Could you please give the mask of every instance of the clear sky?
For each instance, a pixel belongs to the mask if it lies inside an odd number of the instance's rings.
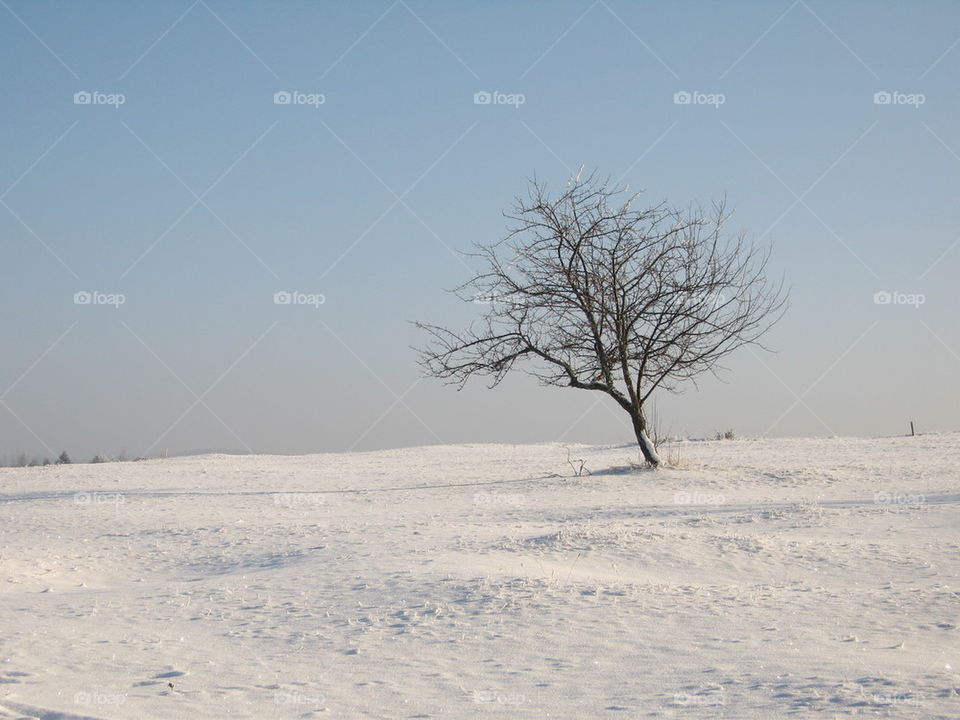
[[[442,442],[631,441],[630,426],[604,395],[544,388],[519,375],[491,392],[480,381],[461,392],[421,377],[411,347],[420,341],[412,319],[462,324],[481,311],[443,292],[468,278],[471,266],[454,252],[504,233],[502,212],[534,173],[557,189],[581,163],[677,206],[727,196],[737,228],[775,246],[771,266],[792,288],[791,310],[766,340],[775,353],[745,350],[730,358],[724,378],[657,401],[662,429],[698,437],[731,427],[740,435],[885,435],[905,432],[911,419],[922,430],[960,430],[960,325],[957,321],[960,223],[960,6],[955,2],[423,2],[59,2],[3,0],[0,4],[0,301],[0,458],[68,452],[77,460],[124,450],[131,456],[203,449],[297,452],[377,448]],[[296,291],[301,304],[275,304],[275,293]]]

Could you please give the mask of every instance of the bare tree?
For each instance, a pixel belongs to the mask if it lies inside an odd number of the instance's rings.
[[[463,300],[483,304],[484,315],[463,332],[417,322],[432,337],[419,354],[426,373],[462,387],[472,375],[489,376],[494,388],[519,361],[529,361],[524,368],[544,384],[605,392],[628,414],[645,460],[654,467],[661,462],[647,434],[646,405],[655,390],[677,391],[683,383],[707,372],[717,373],[719,360],[739,347],[755,342],[783,313],[786,297],[781,283],[771,282],[765,274],[769,252],[747,241],[742,233],[730,237],[725,227],[729,214],[721,202],[708,213],[697,207],[684,212],[662,204],[638,211],[632,208],[639,194],[614,189],[594,175],[571,178],[564,192],[552,201],[545,186],[535,179],[529,182],[528,197],[515,200],[508,236],[491,244],[478,244],[470,256],[480,258],[485,268],[454,291]]]

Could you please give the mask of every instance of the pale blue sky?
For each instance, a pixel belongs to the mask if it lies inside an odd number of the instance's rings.
[[[581,163],[677,205],[723,197],[736,207],[735,226],[776,247],[770,264],[792,287],[791,310],[767,340],[777,354],[743,351],[729,360],[725,385],[708,378],[681,397],[663,396],[657,401],[664,428],[699,437],[730,426],[742,435],[883,435],[903,432],[912,418],[921,430],[956,430],[960,368],[958,305],[960,146],[960,7],[954,2],[593,2],[135,3],[0,2],[0,230],[3,258],[0,268],[0,459],[19,453],[137,454],[210,448],[281,452],[363,449],[442,442],[631,441],[630,427],[601,395],[541,388],[520,376],[489,392],[479,382],[461,393],[420,377],[411,346],[420,340],[410,320],[465,322],[483,307],[462,305],[442,291],[468,278],[468,266],[453,251],[503,234],[502,212],[534,173],[557,188]],[[319,307],[273,304],[274,292],[294,290],[326,297]],[[923,306],[874,304],[879,291],[923,294]],[[123,306],[74,304],[75,292],[123,294]],[[475,92],[523,94],[523,105],[474,104]],[[323,95],[323,104],[274,104],[274,92]],[[674,103],[675,92],[723,95],[723,105]],[[90,104],[74,104],[75,92],[100,92]],[[874,102],[883,91],[900,94],[889,105]]]

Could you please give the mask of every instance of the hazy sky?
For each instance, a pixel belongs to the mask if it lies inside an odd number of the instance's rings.
[[[534,173],[557,189],[581,163],[678,205],[728,196],[736,227],[775,247],[770,266],[792,286],[791,310],[766,340],[776,354],[745,350],[730,359],[724,383],[708,378],[685,394],[657,399],[663,429],[700,437],[728,427],[743,435],[879,435],[903,433],[912,418],[921,430],[956,430],[960,372],[960,326],[957,321],[960,223],[960,6],[955,2],[432,2],[56,2],[0,1],[0,238],[0,459],[17,454],[153,454],[207,448],[286,452],[362,449],[443,442],[631,441],[630,425],[605,395],[545,388],[520,375],[489,392],[480,381],[461,392],[420,376],[411,346],[420,341],[411,319],[462,324],[481,311],[443,292],[468,278],[470,266],[454,252],[504,233],[502,213]],[[275,293],[296,291],[307,304],[275,304]]]

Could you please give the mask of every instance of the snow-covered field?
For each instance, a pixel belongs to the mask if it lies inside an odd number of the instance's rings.
[[[654,472],[629,470],[636,448],[570,446],[570,459],[582,459],[592,475],[574,477],[565,446],[443,446],[367,453],[300,456],[206,456],[127,463],[0,470],[0,718],[745,718],[818,717],[959,718],[960,709],[960,433],[889,439],[747,440],[678,443],[665,450],[680,466]]]

